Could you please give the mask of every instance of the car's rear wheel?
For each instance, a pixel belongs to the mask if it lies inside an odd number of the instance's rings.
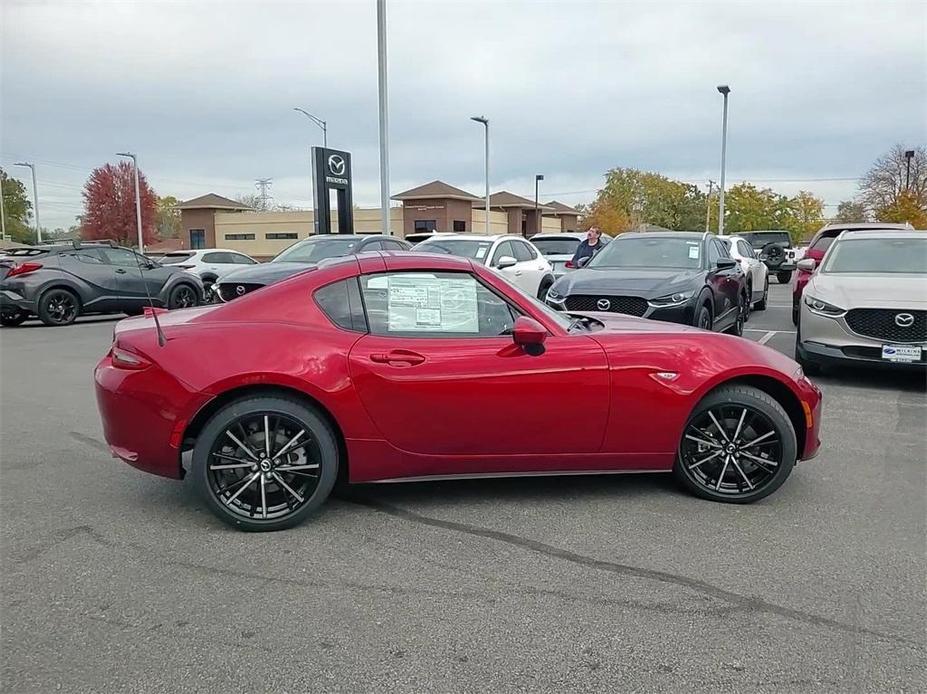
[[[780,487],[790,474],[797,457],[797,444],[794,426],[782,406],[768,394],[752,386],[732,385],[713,391],[698,404],[686,425],[679,447],[674,474],[684,487],[702,498],[731,503],[749,503],[765,497]]]
[[[261,396],[234,401],[218,411],[203,428],[194,447],[192,473],[195,485],[212,512],[224,522],[246,531],[270,531],[288,528],[300,523],[317,510],[328,497],[337,477],[339,464],[336,437],[327,423],[315,410],[298,400],[289,397]]]
[[[197,294],[194,288],[190,284],[182,283],[174,287],[169,294],[168,303],[168,309],[174,309],[196,306],[198,302]]]
[[[38,304],[38,316],[46,326],[61,326],[68,325],[74,322],[80,313],[80,301],[74,293],[66,289],[60,288],[55,288],[45,292],[40,298]]]
[[[766,310],[767,306],[769,286],[768,275],[765,280],[764,287],[764,292],[762,298],[755,304],[754,309],[760,311]]]
[[[694,326],[707,330],[712,330],[712,316],[709,308],[706,304],[702,304],[695,310],[695,317]]]
[[[28,317],[29,313],[22,311],[13,312],[0,314],[0,325],[7,327],[13,327],[21,325]]]
[[[734,323],[726,332],[736,336],[742,336],[749,309],[749,303],[743,294],[739,298],[736,317]]]
[[[791,271],[779,271],[776,276],[779,283],[782,284],[786,284],[790,283],[792,275]]]

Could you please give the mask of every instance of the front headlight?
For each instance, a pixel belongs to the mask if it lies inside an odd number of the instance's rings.
[[[805,294],[803,300],[812,313],[823,316],[833,318],[841,317],[846,313],[846,309],[841,308],[806,293]]]
[[[547,300],[556,303],[561,303],[565,300],[565,296],[559,293],[552,287],[548,291],[546,297]]]
[[[689,291],[687,292],[680,292],[665,296],[651,299],[647,302],[654,307],[664,307],[681,305],[691,299],[695,292],[693,291]]]

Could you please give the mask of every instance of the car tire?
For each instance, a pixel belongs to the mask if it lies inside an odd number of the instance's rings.
[[[554,284],[554,280],[549,277],[544,277],[539,286],[537,297],[542,302],[546,300],[546,296],[548,291]]]
[[[199,301],[196,289],[191,285],[184,282],[178,284],[171,289],[168,298],[168,309],[186,308],[198,305]]]
[[[787,479],[797,459],[798,449],[795,428],[781,404],[763,390],[747,385],[721,386],[704,397],[695,408],[682,433],[673,472],[676,479],[685,489],[702,498],[729,503],[751,503],[763,498],[777,490]],[[723,434],[718,432],[714,420],[723,427]]]
[[[712,331],[713,323],[711,311],[708,305],[702,300],[694,312],[694,319],[693,326]]]
[[[231,402],[215,413],[201,430],[194,447],[191,470],[194,486],[212,513],[224,522],[241,530],[259,532],[281,530],[298,525],[318,510],[329,496],[338,476],[339,450],[336,436],[326,420],[313,408],[299,399],[286,396],[252,396]],[[270,457],[263,442],[270,439]],[[247,454],[239,442],[250,448]],[[304,432],[298,439],[294,432]]]
[[[764,284],[764,292],[761,300],[757,301],[753,309],[757,311],[762,311],[766,310],[767,306],[769,285],[768,275]]]
[[[792,271],[778,271],[776,275],[777,279],[780,284],[789,284],[791,280],[792,276]]]
[[[52,288],[41,295],[38,302],[38,315],[41,321],[47,326],[63,326],[72,324],[81,313],[81,304],[77,295],[68,289],[60,288]]]
[[[738,309],[734,324],[725,331],[726,333],[740,337],[743,333],[744,326],[749,309],[749,304],[745,296],[742,294],[739,298]]]
[[[29,314],[23,310],[10,313],[0,314],[0,325],[7,327],[15,327],[20,325],[28,318]]]

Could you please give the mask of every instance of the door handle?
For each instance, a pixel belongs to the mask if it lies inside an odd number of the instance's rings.
[[[522,275],[522,271],[520,270],[516,270],[514,273],[515,276],[520,276]]]
[[[115,271],[115,273],[120,274],[126,274],[126,270],[125,269],[117,268]]]
[[[398,365],[403,364],[409,366],[421,364],[426,360],[423,355],[407,350],[393,350],[388,353],[375,353],[369,355],[370,360],[375,363]]]

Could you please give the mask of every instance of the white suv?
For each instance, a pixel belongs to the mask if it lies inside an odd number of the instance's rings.
[[[228,272],[259,263],[249,256],[235,250],[210,248],[210,249],[172,251],[159,258],[158,262],[163,265],[171,265],[197,275],[201,278],[207,291],[215,281]]]
[[[726,245],[731,255],[739,264],[745,275],[752,310],[765,310],[767,305],[769,281],[769,271],[765,263],[760,260],[751,245],[744,239],[737,236],[719,236],[718,239]]]
[[[525,292],[543,300],[554,281],[552,266],[542,255],[534,245],[520,236],[508,235],[443,234],[432,237],[416,245],[413,250],[424,252],[448,254],[463,257],[482,263]]]

